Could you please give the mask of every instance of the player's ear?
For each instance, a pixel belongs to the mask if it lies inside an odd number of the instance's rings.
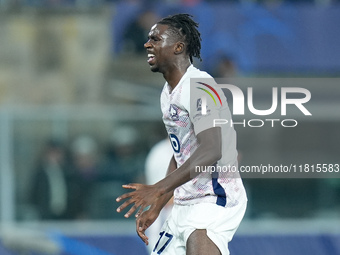
[[[177,42],[175,45],[175,54],[177,55],[183,53],[185,49],[185,44],[182,42]]]

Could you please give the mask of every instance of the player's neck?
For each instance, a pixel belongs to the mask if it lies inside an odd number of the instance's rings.
[[[176,87],[183,76],[186,72],[188,68],[191,64],[190,61],[188,62],[184,62],[177,64],[179,65],[173,65],[175,66],[167,71],[168,72],[163,73],[163,76],[164,78],[170,86],[172,91],[175,87]]]

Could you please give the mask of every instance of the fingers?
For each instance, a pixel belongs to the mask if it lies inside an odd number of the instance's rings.
[[[125,201],[122,205],[117,208],[117,212],[119,213],[127,207],[132,204],[134,205],[129,209],[129,210],[124,216],[124,217],[129,218],[139,207],[139,209],[136,214],[135,217],[138,217],[143,211],[145,207],[141,206],[141,202],[137,203],[132,199],[128,199],[130,200]]]
[[[147,246],[149,244],[148,239],[148,238],[145,234],[145,228],[146,230],[145,224],[144,222],[143,217],[139,217],[138,219],[137,217],[136,224],[136,230],[138,235]]]
[[[147,237],[141,227],[140,230],[137,231],[138,236],[142,239],[142,240],[147,246],[149,244],[148,239],[148,237]]]
[[[126,198],[132,197],[134,193],[135,192],[129,192],[131,193],[126,193],[122,195],[117,198],[116,197],[116,202],[120,202],[122,200]]]
[[[133,215],[133,212],[140,206],[137,206],[136,204],[134,205],[130,208],[130,210],[123,216],[127,218],[131,216],[132,213]]]
[[[124,203],[117,208],[117,212],[119,213],[123,210],[128,206],[131,204],[132,204],[135,202],[131,199],[128,200],[124,202]],[[135,204],[130,210],[134,208],[133,212],[134,211],[135,211],[137,207],[135,207]],[[117,201],[118,203],[118,199],[117,197]]]
[[[128,184],[122,185],[123,188],[130,189],[135,189],[135,191],[123,194],[117,198],[116,197],[116,202],[120,202],[123,200],[128,198],[128,200],[126,201],[121,205],[117,208],[117,212],[119,213],[127,207],[132,204],[134,205],[130,208],[130,209],[124,216],[124,217],[129,218],[139,207],[139,209],[136,214],[137,218],[143,211],[146,206],[145,202],[143,198],[147,196],[142,194],[144,193],[139,190],[144,185],[140,184],[132,183],[133,184]]]
[[[122,185],[123,188],[128,189],[133,189],[137,190],[140,185],[140,184],[133,183],[131,184],[126,184]],[[134,193],[132,192],[128,192],[130,193],[125,193],[117,198],[116,201],[119,202],[124,199],[130,197],[132,197]]]
[[[123,188],[128,189],[137,189],[138,185],[139,184],[133,183],[131,184],[126,184],[122,185]]]
[[[145,209],[141,206],[138,211],[135,215],[136,218],[138,218],[144,210]]]

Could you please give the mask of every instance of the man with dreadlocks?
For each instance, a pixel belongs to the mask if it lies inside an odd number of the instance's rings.
[[[202,99],[200,94],[196,97],[191,88],[190,80],[194,78],[204,79],[212,77],[205,72],[201,71],[193,66],[193,57],[200,58],[201,40],[198,25],[188,14],[177,14],[163,19],[154,25],[149,32],[148,39],[144,46],[148,54],[148,62],[152,71],[162,73],[166,81],[161,96],[161,107],[163,114],[163,120],[173,147],[174,154],[169,164],[167,176],[160,181],[153,185],[133,184],[123,185],[124,188],[135,190],[117,197],[117,202],[129,198],[116,210],[120,212],[128,206],[133,205],[124,216],[128,218],[134,211],[138,210],[136,216],[136,226],[138,235],[148,245],[148,238],[145,234],[145,230],[153,223],[166,203],[174,196],[174,206],[171,214],[162,227],[158,241],[153,250],[152,254],[193,255],[225,255],[229,254],[228,243],[232,238],[244,215],[247,201],[246,195],[242,182],[238,173],[208,172],[203,171],[195,172],[198,166],[215,166],[229,165],[237,169],[236,135],[234,129],[227,125],[215,126],[212,121],[217,118],[231,118],[225,96],[221,96],[221,105],[215,105],[207,100],[206,113],[202,111]]]

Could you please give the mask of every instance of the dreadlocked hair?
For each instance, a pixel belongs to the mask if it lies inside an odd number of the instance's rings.
[[[187,48],[187,52],[190,58],[190,61],[193,62],[193,57],[195,57],[202,61],[200,54],[201,46],[201,35],[197,28],[199,24],[194,21],[191,17],[194,16],[187,14],[178,14],[172,15],[164,18],[157,23],[159,24],[168,25],[170,31],[176,34],[185,41]]]

